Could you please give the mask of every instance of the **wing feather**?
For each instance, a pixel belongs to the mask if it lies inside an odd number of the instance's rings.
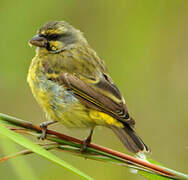
[[[105,74],[102,76],[97,80],[90,81],[88,82],[84,80],[84,77],[78,77],[72,74],[68,73],[61,73],[58,78],[54,79],[53,80],[57,81],[60,85],[64,85],[68,90],[72,91],[79,100],[85,105],[91,108],[93,108],[108,114],[115,118],[116,119],[123,122],[129,122],[130,120],[131,119],[131,125],[135,124],[134,123],[134,120],[129,117],[128,111],[124,100],[120,92],[116,86],[113,83],[109,77]]]

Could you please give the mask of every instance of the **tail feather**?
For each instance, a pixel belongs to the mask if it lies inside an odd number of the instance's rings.
[[[142,140],[131,127],[127,124],[127,125],[123,127],[125,128],[121,128],[114,126],[111,127],[114,132],[118,137],[120,140],[128,150],[134,153],[137,153],[141,151],[144,152],[148,152],[150,151],[148,147],[146,146]]]

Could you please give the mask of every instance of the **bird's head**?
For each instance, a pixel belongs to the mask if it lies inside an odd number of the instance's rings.
[[[67,49],[74,47],[76,44],[81,43],[87,43],[86,39],[85,39],[80,31],[76,29],[72,26],[67,23],[68,22],[62,21],[52,21],[45,24],[38,30],[36,35],[29,41],[29,44],[32,45],[39,47],[38,49],[39,51],[43,51],[51,53],[59,53]]]

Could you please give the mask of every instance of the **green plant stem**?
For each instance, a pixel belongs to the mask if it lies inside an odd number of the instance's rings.
[[[15,158],[15,157],[23,155],[27,155],[32,153],[34,152],[28,149],[24,150],[23,150],[19,152],[6,156],[5,156],[1,158],[0,157],[0,162],[3,162],[9,159]],[[48,144],[42,144],[41,146],[47,150],[49,150],[57,148],[59,145],[56,143],[52,143]]]
[[[170,169],[150,163],[147,161],[140,159],[134,157],[111,149],[94,144],[90,143],[88,146],[87,150],[90,151],[94,149],[96,154],[96,149],[98,154],[100,151],[100,153],[106,156],[113,156],[113,158],[119,158],[128,164],[137,166],[138,167],[143,168],[145,169],[161,175],[164,176],[174,179],[188,179],[188,175],[186,175]],[[29,122],[16,118],[0,113],[0,119],[10,125],[14,125],[17,126],[40,133],[42,132],[40,127],[32,124],[33,123]],[[53,137],[47,135],[47,139],[52,140],[52,138],[56,138],[57,141],[65,140],[63,143],[67,143],[67,145],[71,145],[81,147],[79,146],[83,144],[83,141],[73,137],[65,135],[55,131],[50,130],[46,130],[48,135],[53,135]],[[12,130],[16,130],[13,127]],[[75,143],[74,145],[70,143]]]

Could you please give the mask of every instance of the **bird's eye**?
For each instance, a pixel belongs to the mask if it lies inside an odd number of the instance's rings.
[[[48,39],[51,40],[57,40],[60,35],[58,34],[51,34],[53,35],[48,35]]]
[[[128,113],[126,113],[125,118],[125,119],[129,119],[129,117],[130,117]]]

